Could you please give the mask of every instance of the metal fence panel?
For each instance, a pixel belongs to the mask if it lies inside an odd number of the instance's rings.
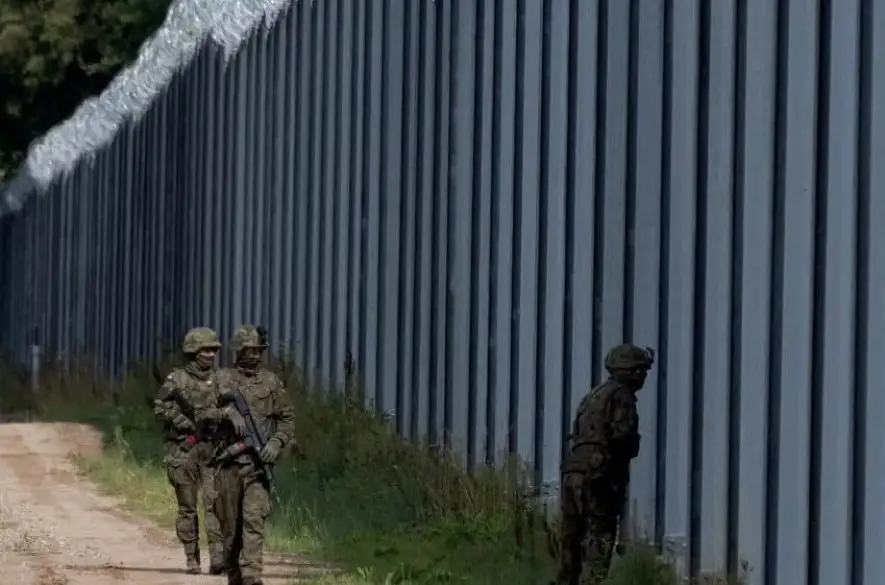
[[[640,396],[642,450],[632,469],[629,528],[655,541],[689,573],[748,565],[750,585],[825,584],[879,585],[885,573],[885,463],[880,426],[884,318],[877,300],[885,296],[883,171],[872,155],[885,149],[885,10],[871,2],[818,0],[630,0],[479,0],[316,0],[291,3],[271,28],[259,25],[231,58],[213,41],[205,42],[140,119],[131,121],[102,149],[84,155],[74,169],[16,211],[7,199],[28,182],[16,179],[0,192],[0,348],[25,365],[35,342],[57,357],[95,356],[111,374],[177,340],[191,325],[210,324],[226,339],[243,320],[268,324],[277,347],[292,354],[308,379],[336,391],[346,353],[354,355],[372,404],[390,415],[402,436],[453,446],[469,467],[499,461],[509,450],[532,462],[544,490],[555,491],[563,447],[575,408],[589,387],[603,378],[606,348],[625,339],[657,348],[658,362]]]

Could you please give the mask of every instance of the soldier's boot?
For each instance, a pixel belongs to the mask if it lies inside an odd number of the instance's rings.
[[[217,545],[210,546],[210,562],[209,573],[212,575],[221,575],[226,573],[226,564],[225,562],[226,554],[222,546],[219,544]]]
[[[233,567],[227,567],[226,565],[228,580],[228,585],[243,585],[243,578],[238,566],[234,565]]]
[[[199,559],[192,556],[187,558],[186,569],[186,574],[200,574],[201,572],[200,562]]]
[[[226,573],[226,567],[222,559],[217,561],[212,561],[209,568],[209,573],[212,575],[222,575]]]
[[[198,543],[187,545],[185,545],[186,565],[186,574],[201,574],[201,568],[200,551]]]

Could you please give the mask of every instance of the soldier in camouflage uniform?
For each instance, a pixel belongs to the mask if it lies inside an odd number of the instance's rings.
[[[640,443],[636,392],[641,389],[654,360],[654,352],[649,348],[643,349],[630,344],[622,344],[611,349],[605,359],[605,366],[611,377],[588,393],[578,406],[570,441],[570,450],[564,461],[561,500],[562,527],[559,571],[556,583],[560,585],[597,585],[606,578],[610,567],[619,518],[626,500],[630,461],[638,455]]]
[[[278,376],[261,366],[262,355],[267,346],[264,331],[247,324],[236,331],[231,342],[231,348],[235,353],[235,368],[220,370],[217,377],[218,385],[216,398],[197,410],[197,420],[219,424],[219,440],[222,449],[217,488],[220,495],[219,506],[223,527],[225,553],[230,585],[262,585],[264,533],[266,522],[271,510],[270,486],[256,458],[271,466],[278,458],[281,451],[293,441],[294,427],[294,413],[283,384]],[[246,433],[246,422],[225,395],[232,390],[239,390],[247,403],[255,423],[267,442],[265,448],[258,454],[241,450],[241,439]]]
[[[174,369],[167,377],[160,389],[154,407],[155,415],[164,425],[167,477],[174,489],[177,503],[176,533],[185,550],[187,573],[200,574],[200,561],[198,517],[197,510],[200,490],[202,486],[206,530],[210,556],[210,573],[220,574],[224,573],[222,532],[216,512],[215,472],[211,465],[212,445],[207,440],[207,433],[196,423],[194,410],[206,394],[214,391],[214,360],[220,345],[217,335],[212,329],[201,327],[188,331],[182,345],[182,351],[187,361],[185,367]]]

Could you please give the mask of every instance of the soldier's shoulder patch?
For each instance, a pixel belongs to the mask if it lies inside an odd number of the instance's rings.
[[[177,368],[172,370],[169,374],[166,379],[166,383],[176,385],[183,385],[187,383],[189,377],[185,371],[179,368]]]

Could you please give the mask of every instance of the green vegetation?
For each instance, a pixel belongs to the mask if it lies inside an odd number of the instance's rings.
[[[134,58],[141,44],[162,22],[171,0],[0,0],[0,129],[0,180],[14,171],[23,159],[31,142],[68,117],[84,99],[101,92],[120,69]]]
[[[320,582],[339,584],[424,584],[449,583],[536,585],[550,582],[554,565],[542,515],[524,494],[521,466],[513,462],[499,468],[484,468],[469,477],[453,459],[432,448],[403,443],[381,417],[360,406],[358,384],[350,384],[347,392],[305,392],[290,368],[282,368],[297,411],[300,454],[288,457],[276,466],[283,505],[275,514],[269,536],[269,549],[339,566],[344,574],[324,577]],[[84,422],[103,430],[106,442],[104,456],[78,461],[81,469],[102,488],[123,498],[132,511],[171,527],[174,502],[162,468],[157,430],[147,403],[156,387],[146,368],[136,368],[118,384],[97,382],[83,369],[44,374],[39,401],[40,419]],[[625,558],[615,563],[610,585],[674,585],[678,582],[671,569],[646,548],[632,547]],[[0,372],[6,380],[25,380],[11,372]],[[5,396],[28,396],[23,388]],[[33,407],[33,402],[3,407]]]

